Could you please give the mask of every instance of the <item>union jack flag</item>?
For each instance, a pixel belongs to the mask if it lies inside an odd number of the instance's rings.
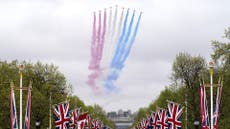
[[[69,125],[69,120],[70,120],[68,112],[69,108],[69,103],[63,102],[65,103],[58,104],[60,105],[55,105],[54,108],[54,115],[55,125],[56,129],[68,129]]]
[[[87,115],[87,113],[85,113],[81,115],[80,114],[77,121],[78,129],[83,129],[86,121]]]
[[[157,126],[158,114],[154,112],[153,111],[151,115],[152,121],[151,125],[152,123],[152,129],[157,129]]]
[[[167,120],[166,110],[160,108],[158,111],[158,114],[157,125],[159,129],[168,129],[168,122],[167,124],[168,118]]]
[[[142,129],[142,125],[140,121],[138,125],[140,129]]]
[[[80,108],[78,108],[76,109],[71,111],[70,114],[71,115],[69,124],[69,128],[71,129],[75,129],[76,128],[77,120],[79,116],[80,112]]]
[[[169,129],[181,129],[182,125],[181,118],[181,116],[183,112],[183,108],[182,108],[177,104],[173,102],[168,102],[168,110],[167,115],[168,113],[168,119]]]
[[[92,125],[92,129],[97,129],[98,127],[98,123],[96,119],[94,121],[93,119]]]
[[[141,121],[141,125],[142,129],[147,129],[148,121],[148,119],[144,119]]]
[[[147,124],[147,129],[152,129],[152,123],[153,121],[151,116],[147,116],[148,123]]]
[[[209,129],[209,121],[208,110],[206,96],[205,86],[201,86],[200,89],[200,111],[201,123],[202,129]]]
[[[90,127],[91,129],[91,119],[92,119],[91,115],[87,115],[86,121],[85,124],[85,128],[89,129]]]
[[[99,129],[104,129],[104,123],[101,121],[100,120]]]
[[[18,129],[17,117],[17,113],[16,108],[15,99],[13,87],[11,87],[10,98],[10,110],[11,124],[11,129]]]
[[[28,89],[28,93],[27,104],[25,117],[24,128],[25,129],[30,129],[30,117],[31,103],[31,88],[29,85]]]
[[[98,126],[97,129],[102,129],[103,123],[101,121],[97,121]]]
[[[214,129],[218,129],[218,123],[219,109],[221,98],[222,94],[222,90],[223,86],[221,85],[222,86],[218,87],[217,92],[216,105],[213,117]]]

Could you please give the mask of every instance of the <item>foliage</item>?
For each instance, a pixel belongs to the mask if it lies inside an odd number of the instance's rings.
[[[172,74],[171,78],[173,83],[162,91],[157,99],[151,104],[150,103],[149,107],[146,109],[149,115],[151,111],[156,111],[156,107],[159,107],[167,109],[167,100],[173,101],[180,104],[185,107],[184,103],[186,98],[187,103],[187,107],[189,111],[188,115],[188,119],[187,123],[188,127],[194,127],[193,123],[195,120],[199,120],[199,106],[197,109],[197,105],[199,102],[199,96],[200,76],[207,71],[207,70],[205,66],[205,61],[202,57],[198,56],[191,56],[190,54],[186,53],[179,53],[176,57],[175,61],[173,63]],[[183,121],[183,125],[186,125],[185,121]],[[185,115],[181,116],[185,118]],[[143,117],[141,116],[136,116],[139,117]],[[188,96],[187,98],[184,96]]]
[[[194,121],[199,120],[199,108],[197,108],[197,104],[199,104],[199,89],[201,81],[200,82],[203,72],[204,74],[206,69],[205,64],[206,64],[204,59],[202,57],[198,56],[191,56],[190,54],[186,53],[179,53],[176,57],[175,62],[174,60],[173,67],[172,78],[176,79],[174,80],[176,81],[180,80],[181,82],[181,86],[185,86],[185,89],[183,93],[181,94],[185,101],[185,98],[183,97],[188,96],[187,101],[188,107],[187,107],[189,111],[188,116],[188,121],[187,125],[190,127],[192,127]]]
[[[134,120],[133,125],[129,128],[131,128],[136,125],[144,118],[147,118],[145,117],[151,114],[151,112],[156,112],[158,107],[162,108],[167,109],[167,100],[172,101],[182,104],[182,106],[186,106],[182,103],[184,103],[184,97],[180,95],[184,91],[184,87],[181,87],[177,89],[172,89],[173,86],[168,86],[170,87],[166,87],[165,90],[161,91],[160,95],[157,98],[157,99],[150,104],[149,105],[147,108],[140,108]]]
[[[187,123],[188,128],[195,128],[193,124],[194,120],[200,120],[199,111],[199,100],[200,96],[199,93],[199,89],[200,83],[209,83],[210,78],[209,77],[209,71],[206,66],[205,61],[202,57],[198,56],[192,56],[187,53],[179,53],[176,58],[173,64],[172,74],[171,78],[173,83],[168,87],[167,87],[162,91],[157,99],[150,104],[147,108],[143,108],[139,109],[138,113],[132,126],[136,125],[141,119],[145,117],[144,112],[150,114],[151,111],[156,111],[156,106],[165,107],[166,105],[166,100],[169,99],[176,102],[181,104],[182,106],[186,107],[185,100],[187,101],[187,111],[188,109],[187,118],[188,118]],[[230,36],[230,27],[225,32],[225,38],[229,41],[224,43],[217,41],[212,41],[212,45],[214,53],[211,56],[215,62],[213,83],[217,83],[220,76],[224,76],[224,84],[223,91],[220,108],[219,124],[218,129],[225,129],[229,128],[230,118],[230,113],[229,111],[230,107],[230,103],[229,98],[230,94],[229,89],[230,91],[229,83],[230,85],[230,42],[229,44]],[[185,117],[185,113],[183,113],[183,118],[182,122],[184,128],[186,124]],[[211,99],[210,98],[210,94],[211,93],[207,92],[207,100]],[[214,87],[214,99],[216,95],[215,93],[216,89]],[[208,105],[210,105],[209,102],[208,100]]]
[[[225,38],[226,38],[228,42],[226,42],[212,41],[212,44],[214,52],[212,55],[213,60],[215,61],[218,67],[219,74],[224,77],[223,91],[222,96],[220,108],[220,112],[219,127],[221,129],[225,129],[229,128],[230,118],[230,113],[229,111],[230,107],[230,103],[229,99],[230,93],[229,94],[230,86],[229,88],[230,82],[230,41],[230,28],[229,28],[225,30]]]
[[[35,124],[36,119],[41,119],[41,128],[47,128],[49,125],[50,95],[52,99],[52,105],[65,101],[69,101],[70,105],[70,109],[75,109],[73,108],[81,107],[82,111],[89,111],[90,114],[100,115],[100,117],[104,123],[109,125],[114,128],[114,124],[110,121],[107,120],[104,114],[103,115],[99,114],[104,110],[101,108],[101,112],[97,113],[99,106],[97,108],[90,106],[86,106],[83,101],[76,96],[71,95],[71,85],[67,83],[65,76],[60,72],[59,73],[58,67],[51,64],[43,64],[40,62],[35,63],[35,64],[23,61],[22,63],[25,67],[23,71],[23,86],[26,87],[29,85],[30,81],[32,82],[32,94],[31,117],[31,129],[35,129]],[[10,94],[9,96],[10,90],[10,81],[14,82],[14,88],[17,89],[19,88],[19,79],[18,68],[19,62],[17,60],[10,62],[4,61],[0,61],[0,98],[1,102],[0,109],[0,129],[10,129]],[[27,92],[23,90],[23,117],[24,119],[27,96]],[[15,90],[16,103],[17,107],[17,115],[19,120],[19,91]],[[54,123],[52,120],[52,125],[54,128]]]
[[[199,85],[197,85],[198,80],[199,82],[199,77],[201,72],[204,71],[205,67],[205,61],[202,57],[198,56],[196,57],[195,55],[194,57],[190,55],[187,53],[179,53],[176,57],[176,58],[173,64],[172,73],[172,79],[176,80],[174,81],[180,80],[189,88],[199,87]]]

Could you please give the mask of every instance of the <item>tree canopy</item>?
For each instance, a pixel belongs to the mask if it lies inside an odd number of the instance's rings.
[[[35,129],[35,122],[38,117],[41,121],[41,128],[48,128],[49,124],[50,95],[52,99],[52,105],[68,100],[70,104],[70,109],[75,109],[73,108],[81,107],[82,111],[86,111],[90,114],[93,114],[99,118],[105,124],[113,128],[115,127],[114,123],[106,119],[105,111],[101,107],[97,105],[93,106],[86,106],[83,101],[76,96],[72,94],[72,90],[71,92],[72,87],[67,81],[65,77],[58,69],[58,67],[52,64],[45,64],[38,62],[34,64],[29,62],[21,62],[25,67],[23,71],[23,86],[27,87],[31,81],[32,83],[32,93],[31,116],[31,129]],[[4,61],[0,61],[0,98],[1,102],[0,107],[0,129],[9,129],[10,127],[10,82],[14,82],[14,88],[17,89],[19,88],[19,79],[18,68],[19,62],[16,60],[10,62]],[[27,98],[27,92],[23,92],[23,118],[24,118],[26,102]],[[18,90],[15,90],[15,95],[17,111],[19,111],[19,92]],[[19,119],[19,117],[19,113],[17,115]],[[54,127],[54,122],[52,122],[52,123]]]
[[[130,128],[136,125],[141,119],[145,118],[147,113],[149,115],[151,111],[156,111],[156,107],[166,108],[167,103],[166,100],[168,99],[176,102],[180,104],[186,108],[185,102],[187,102],[187,109],[188,111],[187,116],[188,120],[185,121],[186,114],[184,112],[182,116],[183,129],[187,125],[188,128],[195,128],[193,122],[200,119],[200,112],[199,110],[200,104],[199,100],[200,96],[199,88],[201,83],[209,83],[210,80],[209,75],[209,69],[206,64],[207,64],[204,58],[200,56],[193,56],[186,52],[182,53],[180,52],[176,57],[173,63],[172,68],[172,72],[171,77],[172,83],[163,90],[160,94],[148,107],[139,109],[138,113],[133,124]],[[225,129],[229,128],[230,118],[230,112],[228,111],[230,108],[230,102],[229,98],[230,94],[229,92],[230,88],[230,41],[229,43],[230,37],[230,28],[225,30],[225,37],[228,42],[212,41],[213,54],[210,55],[215,62],[214,73],[214,83],[217,83],[220,76],[224,76],[224,82],[223,91],[220,108],[219,124],[218,129]],[[209,89],[207,92],[208,103],[209,105],[210,96]],[[216,95],[214,93],[214,98]],[[213,90],[216,91],[216,89]]]

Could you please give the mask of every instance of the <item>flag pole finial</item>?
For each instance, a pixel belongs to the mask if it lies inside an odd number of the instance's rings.
[[[24,70],[24,65],[23,64],[19,64],[19,66],[18,67],[20,72]]]
[[[211,76],[213,73],[214,63],[215,62],[211,61],[209,62],[210,74]]]

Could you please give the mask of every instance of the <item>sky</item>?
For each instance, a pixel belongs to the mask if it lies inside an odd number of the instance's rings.
[[[167,86],[170,85],[170,77],[172,65],[176,55],[180,52],[187,52],[194,56],[200,55],[205,58],[208,62],[212,53],[211,40],[225,41],[224,37],[224,30],[230,26],[230,17],[229,0],[132,0],[57,0],[21,1],[7,0],[9,1],[0,0],[0,60],[5,60],[10,61],[16,59],[20,61],[24,60],[32,62],[42,61],[44,63],[55,64],[66,77],[68,82],[73,85],[73,94],[76,95],[88,105],[95,104],[99,104],[107,111],[116,111],[119,109],[136,111],[141,107],[146,107],[159,96],[160,92]],[[122,90],[120,92],[110,93],[94,94],[90,87],[86,83],[90,72],[88,69],[90,58],[90,49],[92,30],[93,12],[116,5],[123,7],[137,10],[143,12],[141,21],[136,39],[129,57],[127,60],[118,80],[114,83]]]

